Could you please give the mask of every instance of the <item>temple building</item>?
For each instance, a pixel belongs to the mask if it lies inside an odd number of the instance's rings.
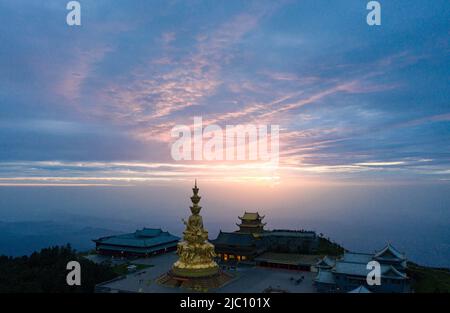
[[[302,271],[311,271],[312,266],[317,262],[319,258],[317,255],[313,255],[294,253],[265,252],[254,259],[257,266],[264,267],[268,267],[278,269],[284,269]]]
[[[409,279],[406,274],[407,262],[405,255],[401,253],[391,245],[389,243],[385,248],[373,254],[345,252],[343,256],[336,260],[325,257],[317,263],[318,273],[314,281],[318,292],[350,292],[362,286],[371,292],[403,293],[410,291]],[[381,267],[381,285],[368,286],[366,280],[367,276],[371,270],[367,268],[367,264],[371,261],[378,261]]]
[[[275,229],[275,230],[270,231],[262,233],[261,236],[268,251],[283,253],[288,253],[309,254],[314,253],[318,246],[318,237],[314,231],[298,230]]]
[[[104,237],[94,240],[97,253],[104,255],[110,255],[124,257],[148,257],[152,255],[164,253],[176,250],[177,245],[180,238],[160,229],[144,228],[140,230],[137,230],[133,233]]]
[[[264,227],[267,223],[262,223],[262,218],[263,220],[264,216],[260,216],[258,212],[254,213],[245,212],[243,216],[241,217],[237,217],[241,220],[241,224],[236,224],[239,228],[238,232],[243,233],[259,233],[264,232]]]
[[[318,238],[315,232],[311,231],[297,230],[265,230],[263,226],[267,225],[261,221],[265,218],[257,212],[253,213],[245,212],[243,216],[238,218],[242,221],[238,224],[239,230],[232,232],[226,232],[220,231],[217,238],[213,242],[218,259],[222,262],[231,265],[236,265],[240,263],[244,263],[262,266],[302,270],[309,270],[311,266],[318,260],[303,256],[300,254],[312,254],[318,248]]]
[[[215,250],[218,258],[226,262],[233,262],[250,261],[262,253],[266,250],[264,244],[263,240],[259,237],[257,237],[250,233],[230,232],[223,232],[221,230],[216,239],[212,241],[215,246]]]

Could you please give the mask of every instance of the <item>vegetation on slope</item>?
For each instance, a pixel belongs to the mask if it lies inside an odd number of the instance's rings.
[[[29,256],[15,257],[0,256],[0,293],[58,293],[62,292],[67,293],[72,293],[93,292],[96,284],[112,279],[118,275],[109,267],[96,264],[84,258],[73,250],[70,245],[59,247],[59,246],[43,249],[39,252],[35,252]],[[69,272],[66,268],[68,261],[78,261],[81,266],[81,286],[68,286],[66,282],[66,277]]]
[[[322,237],[324,236],[319,236],[319,242],[317,250],[315,253],[320,255],[337,256],[341,255],[344,253],[345,249],[337,243],[333,242],[328,238]]]
[[[410,262],[408,265],[408,274],[411,279],[411,286],[415,293],[450,293],[450,269],[445,269],[428,267],[424,267]]]

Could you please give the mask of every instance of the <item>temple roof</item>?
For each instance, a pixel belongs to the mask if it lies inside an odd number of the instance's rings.
[[[335,264],[336,261],[327,256],[325,256],[316,263],[316,266],[323,267],[327,267],[332,268]]]
[[[407,275],[399,271],[395,268],[392,266],[386,266],[384,269],[382,266],[382,270],[381,273],[383,277],[396,278],[401,278],[406,279],[408,278]]]
[[[292,230],[278,229],[274,229],[276,230],[269,231],[264,235],[269,236],[289,237],[311,238],[313,238],[312,239],[316,237],[316,233],[313,231]]]
[[[339,261],[350,263],[362,263],[366,264],[371,261],[372,261],[373,257],[373,255],[372,254],[360,253],[349,252],[345,252],[341,260]]]
[[[143,229],[135,231],[135,236],[138,237],[145,237],[149,238],[159,236],[159,235],[164,232],[160,229],[147,228],[143,228]]]
[[[257,239],[250,233],[227,232],[224,232],[220,231],[217,238],[216,239],[211,241],[214,245],[222,244],[225,245],[248,246],[251,246],[255,244],[256,244]]]
[[[378,259],[393,260],[404,260],[406,259],[405,255],[400,252],[392,246],[389,243],[388,245],[374,255],[374,258]]]
[[[358,276],[366,277],[370,271],[367,267],[367,264],[361,263],[350,263],[346,262],[338,261],[332,270],[332,272],[342,274]],[[381,265],[381,276],[384,278],[388,278],[407,279],[406,275],[400,272],[393,267],[389,265]]]
[[[252,224],[243,224],[245,223],[238,224],[236,223],[237,226],[242,227],[240,226],[244,227],[248,227],[253,228],[251,227],[255,228],[262,227],[266,225],[266,223]]]
[[[335,284],[336,282],[333,273],[328,270],[324,270],[320,269],[315,279],[314,280],[315,282],[325,284]]]
[[[178,241],[180,238],[171,234],[160,229],[144,228],[140,230],[137,230],[133,233],[124,234],[120,235],[104,237],[94,240],[93,241],[99,244],[104,245],[120,246],[135,247],[140,248],[166,244],[171,242]]]
[[[350,293],[370,293],[372,292],[368,290],[365,286],[361,285],[355,289],[351,291],[348,292]]]
[[[241,217],[239,217],[239,219],[244,220],[254,220],[263,219],[264,217],[265,216],[260,216],[258,212],[252,213],[254,212],[245,212],[243,216]]]
[[[149,254],[155,251],[156,251],[167,248],[171,248],[175,246],[176,246],[176,242],[171,242],[167,243],[155,246],[141,247],[127,247],[110,245],[106,244],[107,245],[99,244],[97,248],[100,249],[112,251],[122,252],[123,251],[134,253],[147,253]]]
[[[351,263],[343,262],[341,261],[336,263],[333,269],[333,272],[350,275],[362,276],[366,276],[369,272],[370,271],[366,268],[366,264],[360,263]]]

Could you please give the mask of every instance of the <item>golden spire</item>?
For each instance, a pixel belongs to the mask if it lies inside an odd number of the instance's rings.
[[[190,208],[192,214],[187,221],[182,220],[187,227],[183,233],[183,240],[178,243],[177,248],[177,252],[179,256],[179,260],[172,266],[172,272],[180,276],[195,277],[206,276],[218,273],[218,266],[213,259],[215,257],[214,246],[207,241],[208,237],[208,232],[204,229],[202,216],[199,214],[202,207],[198,205],[201,198],[198,194],[199,190],[196,179],[193,190],[193,196],[191,196],[192,205]]]
[[[201,209],[201,205],[200,207],[198,204],[202,198],[198,195],[199,189],[197,186],[197,180],[195,180],[195,185],[193,189],[193,196],[190,198],[193,204],[194,205],[190,207],[192,213],[196,215],[197,213],[198,215]]]

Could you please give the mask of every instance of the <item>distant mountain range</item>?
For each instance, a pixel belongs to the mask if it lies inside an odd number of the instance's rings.
[[[63,245],[70,243],[72,247],[79,251],[86,251],[94,248],[95,246],[92,240],[99,237],[117,234],[121,232],[102,228],[81,226],[77,224],[73,224],[50,221],[35,221],[13,222],[0,222],[0,255],[16,256],[27,255],[46,247],[57,245]]]

